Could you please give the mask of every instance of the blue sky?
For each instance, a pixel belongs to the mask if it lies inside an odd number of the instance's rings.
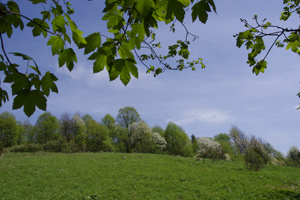
[[[206,25],[196,22],[192,24],[189,15],[186,24],[189,30],[200,37],[190,46],[191,58],[202,57],[207,69],[176,71],[168,71],[154,78],[152,74],[146,74],[146,69],[139,63],[139,79],[132,78],[131,82],[125,87],[119,80],[109,82],[108,75],[106,71],[96,74],[92,74],[92,62],[88,61],[81,50],[77,51],[78,62],[71,74],[65,67],[58,68],[57,57],[52,57],[50,46],[46,46],[47,39],[41,38],[32,38],[29,28],[23,32],[15,32],[12,39],[4,41],[8,52],[24,52],[35,59],[43,72],[50,71],[59,77],[58,83],[59,94],[52,93],[49,98],[47,110],[59,118],[64,112],[72,113],[91,114],[98,122],[107,112],[116,117],[119,109],[125,106],[134,106],[140,114],[142,119],[147,122],[150,127],[157,125],[165,128],[168,122],[172,121],[183,127],[188,135],[194,134],[198,137],[212,137],[219,133],[228,133],[232,125],[235,125],[246,133],[260,137],[271,143],[275,148],[285,154],[291,146],[295,145],[299,148],[300,113],[297,109],[300,99],[295,96],[300,90],[300,79],[299,56],[283,49],[273,49],[267,59],[268,67],[265,73],[258,76],[252,74],[252,69],[246,64],[247,56],[247,51],[236,47],[233,35],[245,29],[239,18],[245,18],[250,22],[255,13],[261,19],[266,18],[273,23],[290,27],[296,27],[298,22],[297,17],[287,23],[280,22],[279,17],[283,7],[282,1],[266,0],[254,0],[250,1],[232,0],[226,1],[216,0],[217,14],[211,13]],[[72,18],[86,36],[95,31],[106,34],[106,24],[101,19],[104,1],[90,1],[74,0],[72,3],[76,13]],[[177,38],[184,39],[184,30],[177,26],[178,34],[172,35],[168,27],[161,25],[157,31],[158,38],[165,44],[169,44]],[[0,108],[0,112],[8,111],[12,113],[21,121],[27,118],[21,110],[12,110],[12,96],[10,101]],[[29,7],[27,2],[19,0],[23,13],[33,16],[40,7],[35,8]],[[36,120],[43,112],[38,110],[29,120],[34,124]],[[10,84],[0,83],[4,89],[10,90]],[[11,57],[14,63],[21,61]],[[3,74],[0,74],[2,80]]]

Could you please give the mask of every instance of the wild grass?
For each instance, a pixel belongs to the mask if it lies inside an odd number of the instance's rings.
[[[48,153],[16,153],[4,154],[0,161],[0,199],[74,199],[198,199],[300,199],[300,168],[280,166],[267,166],[257,172],[249,171],[244,169],[244,163],[227,161],[213,162],[207,159],[198,162],[195,158],[188,158],[165,155],[143,154],[101,153],[76,153],[72,154]]]

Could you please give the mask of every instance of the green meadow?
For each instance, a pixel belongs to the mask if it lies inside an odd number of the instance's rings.
[[[77,153],[71,154],[38,152],[30,154],[22,153],[14,153],[4,154],[0,161],[0,199],[6,200],[27,199],[140,199],[300,199],[300,168],[267,165],[261,171],[251,171],[244,169],[244,162],[224,161],[214,162],[208,159],[197,162],[196,158],[165,155],[149,154],[100,153]]]

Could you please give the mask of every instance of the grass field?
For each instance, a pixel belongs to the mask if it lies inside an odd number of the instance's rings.
[[[0,199],[97,199],[300,199],[300,168],[277,166],[267,166],[260,171],[254,172],[245,170],[243,162],[235,162],[225,161],[213,162],[209,160],[199,161],[194,158],[188,158],[164,155],[107,153],[45,154],[41,152],[29,154],[20,153],[12,154],[4,154],[0,161]]]

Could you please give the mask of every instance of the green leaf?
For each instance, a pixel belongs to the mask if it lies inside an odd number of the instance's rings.
[[[29,118],[35,111],[37,106],[40,109],[45,111],[46,109],[47,103],[46,105],[47,100],[45,97],[43,92],[36,90],[23,90],[19,92],[18,92],[17,96],[14,98],[13,105],[13,109],[18,109],[24,106],[24,112]]]
[[[251,71],[257,75],[261,72],[262,73],[264,73],[264,71],[267,67],[267,62],[263,60],[259,61],[253,68],[253,70]]]
[[[122,43],[122,44],[119,49],[118,51],[121,58],[124,59],[129,58],[134,60],[134,56],[132,52],[130,51],[135,47],[131,47],[130,44],[126,43]]]
[[[52,92],[58,93],[58,90],[56,84],[53,82],[58,80],[53,74],[48,71],[47,71],[44,76],[41,80],[42,89],[46,96],[49,96],[50,90],[50,88]]]
[[[30,0],[33,4],[44,3],[46,4],[46,0]]]
[[[117,59],[113,62],[113,66],[109,72],[110,77],[110,81],[115,80],[120,74],[120,79],[125,86],[129,83],[131,78],[130,73],[135,77],[138,78],[138,72],[137,67],[133,64],[135,64],[135,61],[131,59]]]
[[[52,55],[59,54],[61,50],[62,51],[64,48],[64,41],[58,36],[51,36],[47,43],[47,45],[51,46],[52,54]]]
[[[47,37],[47,33],[48,34],[46,30],[49,30],[50,27],[49,27],[48,23],[47,23],[41,19],[37,18],[34,18],[33,20],[28,23],[27,22],[27,26],[32,27],[33,27],[33,28],[32,32],[34,37],[38,36],[42,34],[43,34],[44,37]]]
[[[86,41],[81,35],[84,33],[78,29],[77,29],[72,32],[72,36],[73,40],[78,47],[80,47],[80,44],[86,44]]]
[[[132,30],[131,28],[131,37],[133,37],[137,35],[138,35],[139,42],[142,42],[143,41],[145,37],[145,33],[144,24],[142,23],[133,23],[131,26]]]
[[[64,14],[67,19],[69,23],[70,28],[72,32],[77,30],[77,26],[75,22],[71,20],[70,16],[65,13],[66,14]]]
[[[60,16],[57,16],[53,19],[51,23],[52,25],[53,31],[55,32],[65,30],[65,20],[63,16],[62,15],[58,15]]]
[[[85,48],[84,53],[85,54],[87,54],[93,51],[97,48],[100,48],[101,44],[101,39],[100,34],[101,33],[97,32],[95,33],[94,33],[90,35],[85,38],[86,44],[81,43],[80,46],[80,48]]]
[[[177,0],[169,0],[168,4],[167,9],[166,19],[173,19],[173,16],[175,16],[177,20],[180,20],[178,21],[183,22],[184,16],[185,16],[184,5],[180,2]]]
[[[217,13],[215,4],[213,0],[207,0],[207,1],[213,9],[215,13]]]
[[[74,62],[77,62],[77,58],[75,53],[72,48],[68,48],[70,49],[64,49],[60,55],[58,59],[59,61],[59,67],[62,67],[65,63],[66,65],[69,70],[69,71],[73,71],[72,70],[74,66]]]
[[[100,51],[98,51],[94,53],[87,59],[92,60],[96,60],[93,64],[93,73],[97,73],[103,70],[104,68],[107,64],[107,57],[104,53],[103,55]]]
[[[120,30],[123,26],[125,22],[123,17],[118,14],[117,14],[113,12],[108,12],[110,13],[106,13],[103,17],[102,20],[107,21],[108,21],[107,24],[107,28],[110,29],[116,29]]]
[[[2,102],[4,102],[4,103],[9,100],[8,93],[4,90],[2,90],[1,86],[0,89],[0,107],[2,107]]]
[[[149,11],[153,8],[155,8],[155,4],[153,0],[138,0],[136,3],[135,9],[136,7],[136,9],[141,15],[146,16],[148,15]]]
[[[209,4],[204,0],[202,0],[198,2],[192,7],[192,21],[194,22],[197,18],[198,16],[198,18],[201,22],[205,24],[207,20],[208,16],[207,12],[211,12],[211,10]]]
[[[38,75],[42,75],[41,74],[40,70],[36,67],[32,66],[28,66],[38,73]]]
[[[20,90],[25,89],[29,89],[30,85],[30,83],[28,79],[24,74],[17,73],[7,74],[4,80],[4,82],[8,83],[12,83],[11,87],[12,89],[12,94],[14,95],[20,91]]]

